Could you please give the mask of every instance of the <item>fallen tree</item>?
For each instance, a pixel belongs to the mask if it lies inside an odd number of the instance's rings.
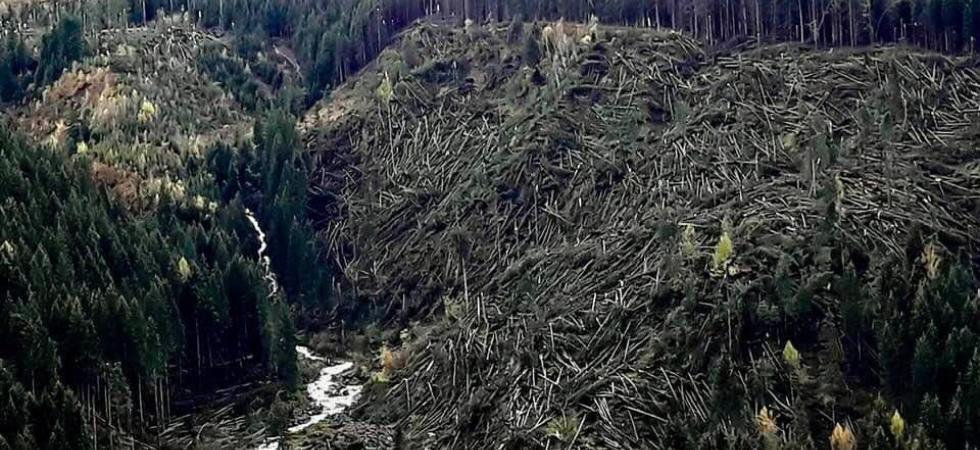
[[[816,52],[797,45],[745,46],[730,54],[706,55],[696,42],[676,33],[550,24],[548,43],[541,43],[541,26],[454,29],[428,24],[411,28],[371,66],[308,114],[302,125],[307,147],[317,158],[310,203],[359,313],[403,325],[422,320],[395,342],[407,362],[371,385],[358,411],[366,419],[397,423],[408,446],[451,448],[808,448],[828,442],[843,450],[856,439],[869,448],[962,448],[979,443],[969,429],[980,422],[980,356],[976,354],[980,172],[976,144],[980,135],[980,75],[970,61],[896,48]]]

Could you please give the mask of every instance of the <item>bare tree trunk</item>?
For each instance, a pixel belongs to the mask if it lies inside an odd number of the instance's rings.
[[[157,401],[158,417],[157,421],[161,424],[165,423],[165,398],[163,390],[163,378],[158,375],[155,385],[156,394],[158,397]]]
[[[749,22],[748,17],[748,11],[747,0],[740,0],[741,9],[742,13],[742,29],[741,33],[745,35],[749,35],[748,26]]]
[[[837,23],[838,15],[836,6],[831,6],[830,13],[830,25],[829,46],[833,47],[836,46],[837,38]],[[829,0],[833,2],[837,0]]]
[[[708,38],[708,42],[713,45],[715,43],[714,34],[713,19],[712,14],[709,13],[706,18],[706,22],[705,25],[706,31]]]
[[[817,0],[810,0],[810,7],[811,9],[810,14],[810,18],[811,38],[813,41],[814,45],[819,46],[820,42],[819,36],[819,32],[817,20],[818,11],[817,4]]]
[[[99,383],[97,378],[96,391],[94,395],[90,395],[91,408],[90,413],[92,418],[93,438],[93,448],[98,449],[98,429],[97,431],[96,409],[95,400],[98,395],[98,387]]]
[[[726,0],[726,27],[729,29],[724,38],[727,39],[734,37],[737,33],[738,26],[737,21],[738,16],[734,8],[731,3],[731,0]]]
[[[803,0],[798,0],[799,30],[799,39],[802,44],[804,41],[804,15]]]
[[[744,16],[739,13],[742,11],[742,0],[740,0],[738,4],[732,5],[730,13],[731,13],[732,33],[732,37],[738,36],[742,34],[742,29],[744,22]]]
[[[671,12],[671,28],[675,30],[677,29],[677,19],[676,21],[678,14],[678,0],[673,0],[673,6]]]
[[[770,0],[771,3],[768,8],[770,11],[769,17],[768,32],[772,34],[777,34],[781,24],[779,21],[778,8],[775,7],[775,0]]]
[[[195,325],[196,347],[197,373],[197,382],[200,383],[201,379],[201,351],[200,336],[199,321],[195,316]]]
[[[171,392],[169,384],[169,373],[165,373],[165,380],[164,378],[165,383],[166,403],[167,407],[165,411],[165,416],[169,418],[172,410],[171,396]]]
[[[141,426],[144,424],[145,420],[144,416],[143,403],[141,376],[138,376],[137,386],[138,396],[139,409],[140,421]]]
[[[660,0],[656,0],[654,6],[655,4],[655,8],[656,28],[659,30],[661,27],[660,6],[659,7]]]
[[[107,378],[106,383],[106,387],[104,397],[106,412],[107,429],[109,438],[109,447],[112,448],[112,415],[110,397],[110,388],[109,381]]]
[[[153,393],[153,403],[155,420],[159,425],[161,416],[159,406],[160,406],[159,397],[158,382],[155,373],[154,373],[151,380]]]
[[[698,32],[698,25],[697,14],[696,12],[694,13],[693,28],[694,34],[695,38],[701,39],[700,38],[700,36]]]
[[[729,37],[730,17],[730,0],[725,0],[723,5],[720,1],[718,4],[718,10],[719,25],[718,30],[719,36],[719,40],[723,41]]]

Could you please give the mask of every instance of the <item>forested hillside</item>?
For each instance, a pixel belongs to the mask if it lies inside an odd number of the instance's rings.
[[[225,46],[213,36],[176,22],[138,29],[101,31],[94,37],[84,35],[84,20],[67,16],[37,39],[8,35],[0,55],[0,93],[5,104],[0,154],[0,296],[0,324],[3,404],[0,419],[0,448],[95,448],[163,445],[182,431],[173,422],[218,400],[228,402],[264,386],[280,386],[289,398],[300,379],[294,349],[297,327],[322,321],[334,310],[328,268],[320,262],[304,212],[307,182],[293,117],[275,108],[274,89],[253,92],[250,98],[219,84],[230,68],[245,66],[240,56],[220,50]],[[267,403],[253,401],[248,410],[268,411]],[[245,81],[260,84],[261,76],[247,71]],[[249,431],[261,433],[263,422],[249,424]],[[271,66],[280,78],[293,75]]]
[[[3,372],[2,442],[16,448],[77,448],[89,445],[83,439],[109,441],[111,428],[126,430],[162,423],[175,407],[172,401],[183,389],[201,392],[250,379],[267,370],[295,383],[295,359],[290,343],[294,332],[283,298],[272,295],[252,254],[256,246],[252,232],[240,225],[244,213],[241,203],[218,207],[213,203],[196,201],[197,192],[181,192],[178,184],[161,187],[159,205],[152,215],[132,215],[92,179],[93,162],[86,157],[68,158],[59,152],[36,148],[5,129],[0,139],[0,195],[3,199],[0,233],[3,237],[0,276],[4,301],[0,314]]]

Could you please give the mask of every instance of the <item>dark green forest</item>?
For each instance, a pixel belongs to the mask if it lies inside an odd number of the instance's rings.
[[[244,205],[238,196],[211,209],[165,196],[154,214],[134,216],[91,180],[91,160],[34,147],[6,129],[0,137],[0,192],[2,199],[0,284],[4,301],[0,308],[0,337],[5,342],[2,351],[4,405],[0,426],[0,443],[19,448],[86,448],[90,439],[111,439],[109,429],[141,429],[160,423],[175,411],[182,396],[272,374],[289,385],[297,382],[293,344],[295,331],[286,301],[304,280],[284,279],[286,295],[273,295],[254,256],[257,245],[253,231],[244,225]],[[98,423],[82,424],[80,420],[98,416]],[[276,212],[277,225],[290,222]]]
[[[51,31],[42,36],[39,53],[36,58],[27,48],[23,40],[11,35],[7,35],[0,47],[0,102],[13,103],[21,100],[30,93],[27,89],[33,86],[35,90],[50,84],[59,78],[66,69],[74,62],[80,61],[86,52],[86,47],[80,21],[72,16],[67,16],[56,24]]]
[[[28,84],[27,77],[34,73],[35,61],[22,40],[7,37],[0,45],[0,103],[8,103],[17,101],[23,97],[25,89]]]
[[[326,269],[315,269],[318,258],[304,211],[307,181],[292,117],[270,110],[267,120],[257,121],[254,141],[229,146],[220,142],[208,150],[205,166],[188,161],[180,180],[153,187],[155,209],[136,212],[97,181],[97,171],[113,170],[75,151],[85,132],[83,123],[71,123],[67,146],[51,150],[33,145],[6,123],[0,136],[0,228],[2,254],[0,268],[0,339],[8,343],[0,350],[4,403],[0,425],[0,448],[85,448],[132,432],[147,442],[168,418],[199,406],[187,401],[237,383],[275,379],[290,387],[297,383],[294,315],[309,324],[331,308],[330,280]],[[36,61],[19,41],[6,40],[0,59],[0,93],[5,101],[15,102],[32,95],[28,88],[48,85],[86,52],[79,20],[68,16],[46,35]],[[270,285],[256,254],[259,247],[256,234],[245,219],[246,208],[253,210],[265,231],[277,291]]]
[[[217,143],[207,150],[203,165],[188,159],[178,180],[140,187],[156,206],[149,211],[134,209],[98,180],[114,170],[78,151],[77,144],[90,138],[85,122],[69,122],[67,143],[53,150],[36,145],[5,123],[0,141],[0,237],[2,242],[0,336],[7,344],[1,350],[3,404],[15,405],[0,412],[0,448],[85,448],[132,434],[139,441],[150,442],[170,417],[192,411],[216,389],[242,383],[273,380],[287,387],[297,385],[294,316],[302,327],[323,319],[333,308],[329,271],[321,266],[305,212],[307,181],[294,118],[263,103],[252,141]],[[0,51],[0,101],[14,104],[36,96],[88,53],[80,18],[67,15],[41,39],[39,53],[33,56],[22,41],[9,35]],[[257,234],[246,221],[246,209],[251,210],[265,231],[274,284],[259,262]]]

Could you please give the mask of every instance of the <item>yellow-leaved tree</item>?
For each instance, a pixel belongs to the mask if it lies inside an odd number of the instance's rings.
[[[384,77],[377,88],[376,92],[379,98],[386,104],[390,103],[394,96],[393,86],[388,73],[385,71]]]
[[[137,117],[138,122],[141,124],[146,124],[153,121],[157,115],[157,109],[155,105],[147,99],[144,99],[141,104]]]
[[[178,274],[180,275],[181,279],[185,281],[189,279],[192,274],[192,269],[188,261],[183,257],[181,257],[178,262],[177,265]]]

